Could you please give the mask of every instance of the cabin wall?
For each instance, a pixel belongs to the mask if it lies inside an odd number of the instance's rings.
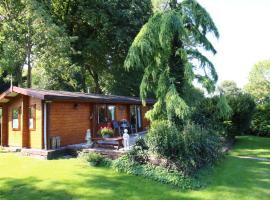
[[[26,108],[23,113],[23,96],[19,96],[11,100],[7,107],[8,107],[8,144],[9,146],[13,146],[22,147],[23,145],[23,140],[25,143],[30,148],[42,149],[42,133],[43,135],[42,128],[42,103],[40,99],[34,98],[32,97],[26,98],[28,102],[27,108]],[[35,129],[32,130],[28,130],[29,119],[27,113],[27,117],[23,116],[28,112],[28,107],[34,105],[35,105],[36,110],[35,111]],[[12,127],[12,110],[20,107],[20,125],[19,130],[14,130]],[[23,136],[23,124],[25,124],[25,129],[26,133],[25,133],[28,137]],[[25,123],[23,119],[24,119],[25,118]],[[29,131],[29,135],[28,136],[28,131]]]
[[[42,102],[41,100],[36,98],[30,97],[29,102],[29,106],[31,106],[35,105],[36,110],[35,111],[35,129],[31,130],[30,128],[30,147],[33,148],[42,149],[42,139],[43,135],[42,120]]]
[[[22,122],[23,124],[22,109],[23,105],[22,96],[19,96],[17,97],[9,103],[8,108],[8,144],[9,146],[13,146],[22,147]],[[19,116],[20,121],[20,125],[19,130],[13,130],[12,125],[12,110],[20,107],[20,118]]]
[[[54,136],[61,136],[61,147],[66,145],[84,143],[85,141],[86,130],[91,128],[91,118],[90,120],[91,112],[91,104],[89,103],[64,102],[53,102],[49,104],[49,118],[48,137],[50,138]]]

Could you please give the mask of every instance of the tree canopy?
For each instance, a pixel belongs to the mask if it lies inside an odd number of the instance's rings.
[[[245,86],[245,90],[249,92],[257,101],[262,101],[269,100],[270,88],[270,60],[265,60],[259,62],[254,65],[250,73],[249,72],[248,84]]]
[[[93,0],[17,0],[5,1],[0,2],[1,17],[0,20],[0,68],[15,76],[15,84],[30,87],[32,82],[34,87],[53,89],[60,89],[74,91],[87,91],[88,86],[92,92],[101,93],[115,93],[125,95],[138,95],[139,91],[139,84],[144,70],[132,70],[128,72],[123,69],[123,64],[131,43],[143,24],[148,20],[152,13],[152,7],[151,0],[136,0],[132,1],[124,0],[109,0],[105,1]],[[32,73],[33,68],[33,78],[31,77]],[[121,87],[124,83],[125,88]]]
[[[69,59],[68,55],[70,51],[69,45],[70,41],[63,29],[62,29],[53,22],[52,18],[48,13],[46,8],[42,1],[30,0],[22,0],[18,1],[13,0],[9,1],[1,1],[0,4],[1,15],[0,22],[0,65],[2,70],[6,70],[9,74],[13,74],[19,85],[23,85],[22,74],[23,76],[23,67],[27,66],[27,87],[31,87],[31,71],[33,66],[40,66],[54,68],[69,65]]]

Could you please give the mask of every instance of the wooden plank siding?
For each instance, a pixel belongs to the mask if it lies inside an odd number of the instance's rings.
[[[30,97],[29,106],[35,106],[35,112],[34,117],[35,117],[34,121],[35,121],[34,129],[30,129],[29,131],[30,137],[30,142],[29,140],[30,145],[29,145],[31,148],[42,149],[43,145],[43,115],[42,106],[42,102],[41,100],[36,98]]]
[[[61,146],[67,146],[65,145],[84,143],[85,139],[86,130],[92,128],[90,118],[91,112],[90,108],[90,103],[63,102],[51,102],[49,108],[49,118],[48,137],[50,138],[54,136],[61,136]]]
[[[8,145],[11,146],[22,147],[22,115],[21,117],[22,111],[23,102],[22,99],[22,95],[20,95],[16,97],[8,104]],[[12,127],[12,110],[16,108],[20,108],[19,123],[19,128],[18,130],[14,130]]]

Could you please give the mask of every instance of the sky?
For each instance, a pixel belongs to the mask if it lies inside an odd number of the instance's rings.
[[[214,56],[208,56],[215,66],[219,77],[218,84],[224,80],[234,80],[239,87],[243,87],[248,81],[248,75],[253,65],[259,61],[267,59],[270,59],[270,0],[197,0],[210,14],[219,30],[220,36],[221,37],[217,40],[210,38],[218,53]]]

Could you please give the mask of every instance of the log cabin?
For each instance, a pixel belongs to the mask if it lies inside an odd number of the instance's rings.
[[[112,126],[112,122],[120,122],[122,119],[128,121],[133,130],[129,131],[138,132],[148,129],[149,123],[145,117],[145,113],[149,110],[155,101],[151,99],[146,100],[146,105],[144,106],[139,98],[131,97],[109,95],[91,94],[72,92],[22,88],[13,86],[0,95],[0,114],[1,118],[0,141],[1,146],[48,150],[53,148],[53,139],[58,138],[59,146],[62,147],[69,145],[85,143],[85,139],[86,131],[90,128],[92,137],[97,137],[98,130],[103,126]],[[114,134],[120,134],[116,130]]]

